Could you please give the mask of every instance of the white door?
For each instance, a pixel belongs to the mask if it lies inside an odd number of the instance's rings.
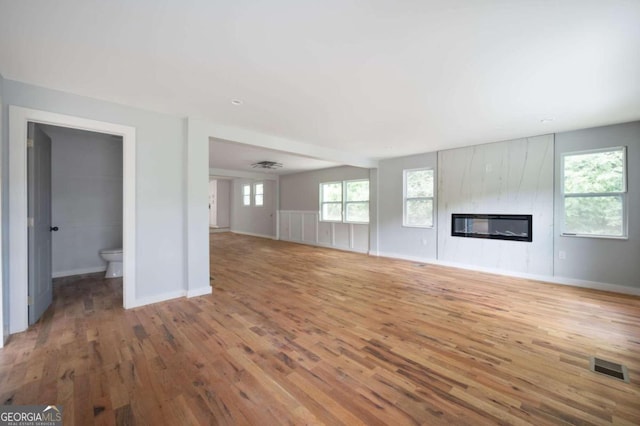
[[[28,123],[27,169],[28,177],[28,215],[29,219],[28,238],[28,262],[29,324],[33,324],[41,317],[52,301],[52,255],[51,232],[58,229],[51,227],[51,140],[35,123]]]

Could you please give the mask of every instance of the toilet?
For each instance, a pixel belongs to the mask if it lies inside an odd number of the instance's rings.
[[[104,249],[99,251],[100,255],[107,263],[107,269],[105,274],[105,278],[117,278],[123,276],[123,252],[122,248],[118,248],[114,249]]]

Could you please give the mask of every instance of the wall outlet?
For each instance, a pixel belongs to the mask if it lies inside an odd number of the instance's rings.
[[[426,246],[427,244],[427,239],[421,239],[421,242],[423,246]]]
[[[559,259],[564,260],[566,259],[566,252],[564,250],[560,250],[558,254]]]

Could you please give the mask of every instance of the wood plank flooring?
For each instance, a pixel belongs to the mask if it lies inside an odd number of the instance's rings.
[[[181,299],[124,311],[120,280],[87,279],[56,285],[54,303],[41,321],[25,333],[13,335],[7,347],[0,350],[0,404],[63,404],[65,425],[115,424],[386,425],[471,425],[640,424],[640,298],[382,258],[225,233],[211,235],[213,295]],[[588,371],[589,357],[593,355],[625,364],[630,371],[630,384]]]

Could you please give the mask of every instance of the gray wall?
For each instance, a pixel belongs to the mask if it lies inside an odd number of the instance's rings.
[[[553,212],[553,135],[540,136],[455,149],[439,152],[438,181],[438,259],[442,261],[530,274],[552,276]],[[452,213],[501,214],[533,214],[533,242],[510,241],[457,237],[451,236],[451,217]]]
[[[554,269],[557,276],[635,287],[640,289],[640,122],[622,124],[556,134],[555,151],[556,174],[555,195],[555,221],[557,225],[555,234]],[[560,225],[563,219],[560,168],[562,154],[568,152],[619,146],[627,146],[628,192],[627,196],[628,220],[628,240],[560,236]],[[559,259],[560,250],[566,254],[566,259]]]
[[[41,126],[52,139],[52,224],[59,227],[59,231],[52,234],[52,272],[55,277],[100,271],[106,269],[106,263],[98,254],[102,248],[122,248],[123,190],[123,147],[122,138],[103,134],[51,126]]]
[[[4,81],[4,103],[8,104],[136,127],[136,233],[136,298],[161,298],[165,295],[172,297],[185,289],[185,229],[184,206],[186,197],[184,193],[185,159],[185,120],[177,117],[160,114],[8,80]],[[3,173],[7,173],[6,158],[8,138],[5,125],[5,141],[3,145]],[[8,113],[6,107],[2,118],[7,122]],[[206,207],[206,194],[201,203]],[[4,234],[8,233],[8,227],[4,226]]]
[[[369,169],[347,166],[339,167],[286,175],[280,177],[280,210],[319,211],[319,183],[324,182],[363,179],[369,179]]]
[[[231,196],[231,181],[227,179],[217,179],[217,226],[221,228],[226,228],[230,227]]]
[[[238,179],[233,179],[231,186],[232,190],[231,195],[231,231],[235,232],[267,237],[276,237],[276,231],[276,182],[269,180],[259,181],[247,179]],[[260,182],[264,183],[264,206],[253,206],[253,185]],[[249,206],[243,206],[242,189],[243,184],[248,184],[252,185],[252,204]]]
[[[0,179],[1,185],[0,212],[2,232],[2,237],[0,243],[2,245],[1,272],[2,294],[2,322],[3,326],[2,335],[3,340],[7,338],[9,334],[9,301],[8,268],[7,266],[9,262],[8,241],[9,228],[8,223],[8,194],[9,190],[8,181],[8,124],[4,95],[5,80],[0,73]]]
[[[433,181],[437,182],[437,153],[432,153],[416,155],[380,161],[378,172],[378,197],[379,201],[378,210],[379,219],[378,226],[378,235],[379,253],[384,256],[426,259],[437,259],[437,197],[434,197],[434,228],[426,228],[403,227],[403,169],[433,168],[435,173]]]

